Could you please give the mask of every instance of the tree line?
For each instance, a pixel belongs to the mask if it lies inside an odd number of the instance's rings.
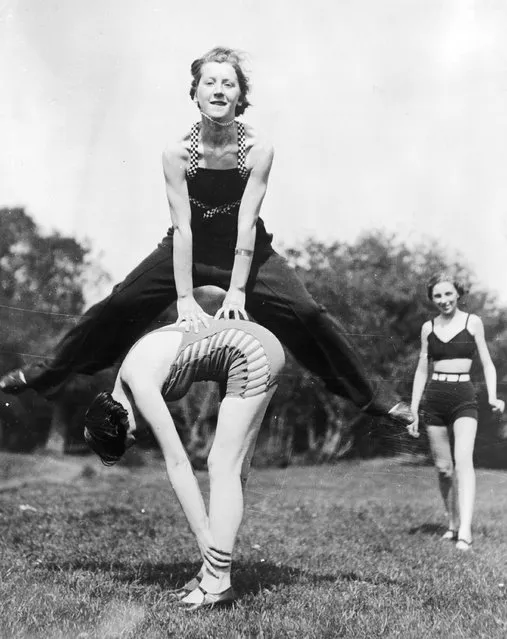
[[[477,283],[464,259],[429,240],[411,246],[393,235],[372,230],[351,243],[309,240],[297,247],[288,247],[283,251],[315,299],[341,320],[373,378],[388,380],[407,399],[410,395],[412,380],[418,356],[421,324],[435,312],[426,296],[426,282],[433,272],[449,269],[470,285],[470,291],[463,301],[463,309],[480,315],[484,322],[489,346],[501,381],[507,374],[507,311],[489,291]],[[23,208],[2,208],[0,214],[0,372],[26,364],[50,351],[51,346],[85,311],[85,288],[103,286],[109,277],[91,255],[91,246],[56,232],[44,234]],[[425,438],[414,440],[381,419],[365,416],[347,402],[330,394],[321,381],[304,369],[289,355],[278,390],[269,408],[262,427],[256,455],[257,463],[282,465],[300,462],[324,463],[352,456],[390,455],[401,452],[428,453]],[[96,392],[112,387],[117,365],[94,376],[75,376],[50,403],[30,390],[17,398],[0,393],[0,449],[27,452],[47,445],[68,453],[86,452],[82,436],[84,411]],[[185,398],[169,406],[195,466],[203,466],[212,441],[218,403],[216,384],[200,383]],[[478,463],[507,468],[506,432],[502,422],[494,419],[488,411],[481,370],[474,375],[481,400],[480,422],[476,450]],[[222,291],[209,288],[199,291],[200,301],[210,312],[219,307]],[[176,310],[173,304],[156,320],[155,325],[175,320]],[[148,436],[142,446],[155,447],[154,440]],[[500,396],[506,399],[505,388],[500,382]]]

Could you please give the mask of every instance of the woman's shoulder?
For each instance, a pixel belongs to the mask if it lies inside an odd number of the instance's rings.
[[[245,133],[245,137],[247,148],[254,149],[260,153],[270,154],[274,154],[274,148],[271,142],[263,133],[246,123],[242,122]]]
[[[467,328],[471,330],[468,331],[473,335],[479,330],[483,329],[483,323],[481,318],[477,314],[470,313],[468,315]]]
[[[171,165],[176,162],[179,165],[182,161],[187,162],[190,153],[191,133],[189,130],[188,132],[173,141],[166,144],[162,152],[162,158],[164,165]]]
[[[433,328],[433,319],[432,321],[431,319],[424,322],[421,329],[421,335],[424,337],[428,337],[428,335],[432,332]]]

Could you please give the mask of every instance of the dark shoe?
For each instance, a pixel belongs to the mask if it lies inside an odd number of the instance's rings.
[[[6,393],[15,395],[21,393],[29,388],[24,373],[22,369],[15,369],[0,378],[0,390]]]
[[[457,541],[458,539],[458,531],[450,528],[442,535],[441,540],[446,541]]]
[[[401,401],[396,404],[393,408],[391,408],[387,414],[387,417],[393,421],[403,426],[409,426],[413,421],[414,423],[415,418],[409,405],[405,402]]]
[[[200,579],[196,577],[191,579],[181,587],[176,589],[166,591],[166,594],[176,599],[181,600],[189,594],[194,590],[199,587],[200,583]]]
[[[202,601],[197,603],[188,603],[180,600],[177,605],[180,608],[188,612],[192,612],[203,609],[211,609],[217,607],[231,606],[236,600],[236,594],[232,587],[229,588],[219,593],[209,593],[199,585],[198,589],[203,595]]]

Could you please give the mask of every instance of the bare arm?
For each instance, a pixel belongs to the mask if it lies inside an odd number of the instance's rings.
[[[190,462],[178,434],[171,415],[157,386],[148,380],[130,382],[129,387],[138,411],[151,428],[156,437],[162,451],[165,461],[169,479],[188,521],[192,531],[198,539],[203,539],[208,530],[208,518],[200,490]]]
[[[236,251],[229,288],[221,308],[215,317],[223,316],[228,317],[232,311],[237,319],[240,315],[247,319],[244,309],[245,303],[245,291],[250,271],[255,246],[256,234],[256,226],[262,204],[266,191],[274,154],[272,146],[262,145],[254,145],[250,151],[249,158],[251,169],[248,181],[241,202],[238,218],[238,228],[236,246]]]
[[[187,321],[187,330],[193,329],[197,332],[199,328],[199,321],[208,327],[208,321],[203,310],[194,299],[193,290],[192,268],[193,264],[191,218],[191,212],[186,179],[186,167],[188,160],[188,152],[182,143],[173,148],[167,149],[163,154],[163,165],[167,197],[174,231],[173,242],[173,263],[175,283],[178,299],[178,323]]]
[[[430,321],[422,325],[421,334],[421,349],[417,367],[415,372],[412,391],[411,407],[415,420],[408,428],[410,434],[414,435],[418,434],[419,416],[418,417],[420,403],[428,377],[429,364],[428,363],[428,336],[431,329]]]
[[[490,355],[488,347],[485,338],[484,328],[482,320],[477,315],[472,315],[469,320],[476,343],[479,356],[483,369],[488,396],[488,401],[493,410],[503,412],[504,408],[504,401],[497,399],[497,380],[496,369]]]

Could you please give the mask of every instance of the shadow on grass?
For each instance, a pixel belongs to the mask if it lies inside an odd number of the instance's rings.
[[[420,533],[430,535],[442,535],[447,529],[447,527],[441,524],[429,523],[425,523],[423,524],[409,529],[409,534],[412,535]]]
[[[254,594],[262,590],[297,584],[332,584],[340,581],[353,582],[365,582],[378,585],[383,584],[391,585],[398,582],[382,575],[376,574],[371,576],[361,575],[354,572],[338,572],[334,574],[318,574],[292,567],[266,562],[238,562],[234,564],[232,573],[235,588],[240,595]],[[136,564],[132,563],[83,560],[77,559],[69,562],[47,562],[44,567],[50,571],[80,571],[109,574],[113,580],[147,586],[155,585],[168,590],[180,587],[197,573],[200,567],[199,563],[186,562],[167,564]]]

